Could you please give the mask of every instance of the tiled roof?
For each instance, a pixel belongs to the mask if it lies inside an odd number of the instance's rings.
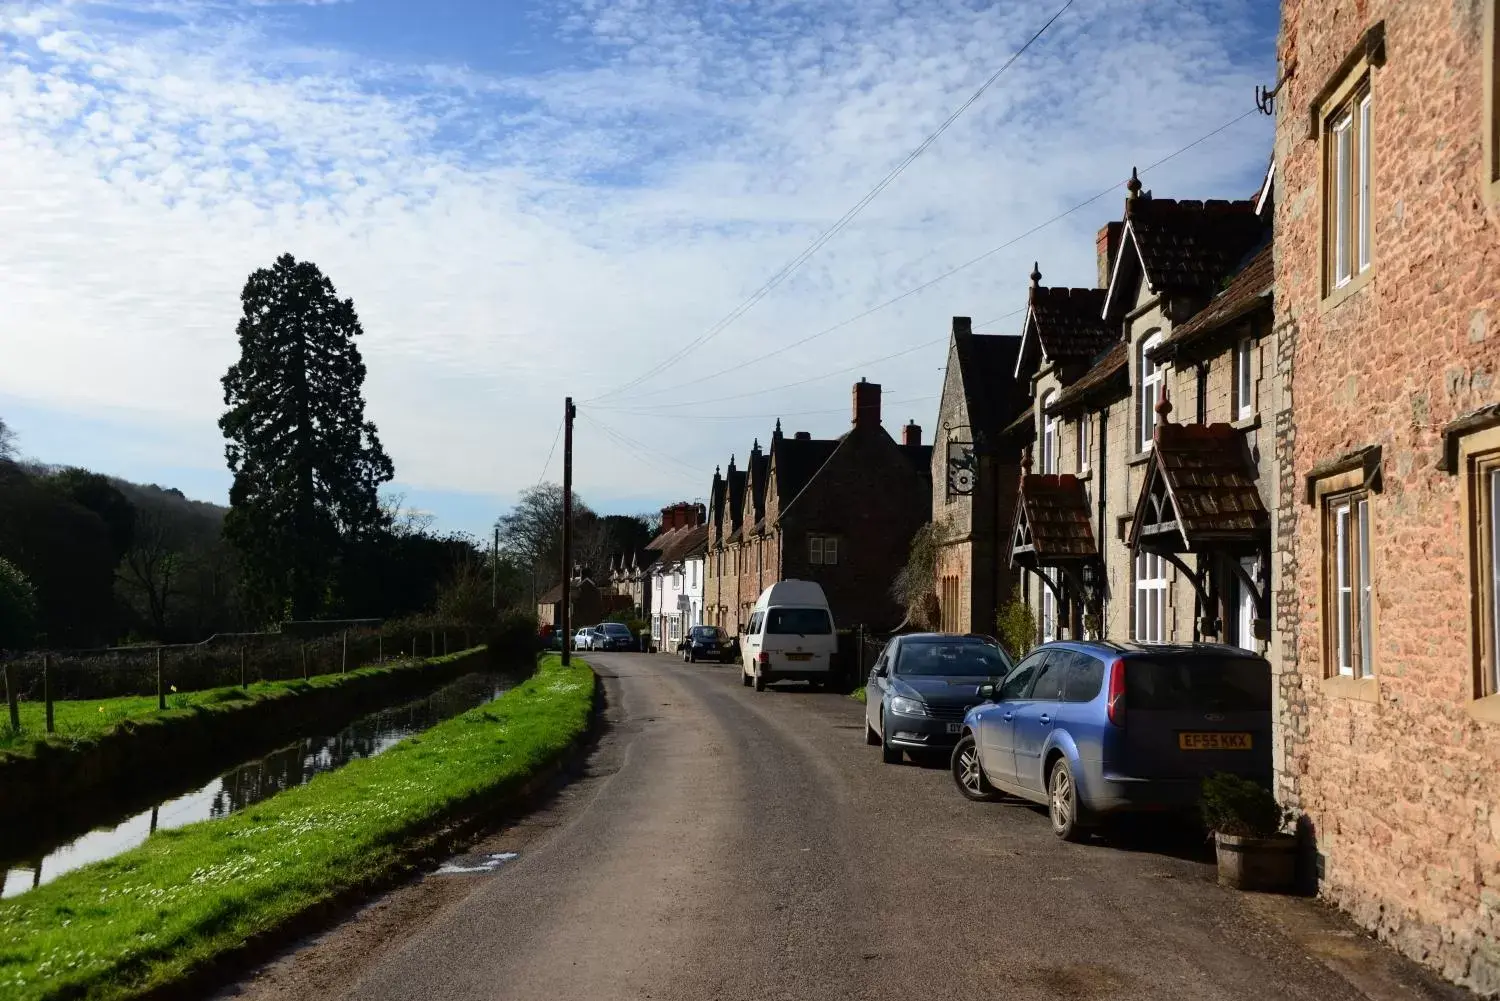
[[[561,603],[562,599],[563,585],[559,583],[545,593],[538,601],[540,605]],[[597,593],[598,589],[590,579],[586,578],[573,584],[573,593],[575,597],[585,591],[593,591]]]
[[[1056,413],[1090,400],[1116,383],[1128,390],[1128,345],[1122,341],[1116,343],[1097,359],[1092,367],[1076,380],[1063,389],[1049,407],[1050,412]]]
[[[1107,347],[1117,336],[1104,321],[1102,315],[1107,289],[1032,286],[1029,295],[1030,315],[1046,356],[1053,361],[1090,360]]]
[[[898,444],[898,446],[921,477],[930,479],[933,447],[929,445],[912,445]]]
[[[1035,437],[1035,423],[1033,411],[1029,407],[1019,414],[1000,431],[1002,437],[1017,434],[1023,431],[1028,432],[1028,437]]]
[[[955,331],[953,339],[959,363],[962,388],[966,399],[970,423],[977,432],[994,434],[1012,417],[1017,407],[1024,403],[1024,394],[1015,387],[1015,371],[1022,338],[1006,335],[982,335]]]
[[[693,553],[695,549],[701,549],[706,543],[708,530],[706,525],[688,528],[680,528],[674,531],[666,542],[661,554],[660,563],[664,566],[679,562]]]
[[[1129,229],[1151,285],[1157,289],[1215,291],[1222,279],[1233,272],[1247,253],[1262,240],[1267,222],[1254,214],[1254,200],[1232,201],[1219,200],[1199,201],[1142,197],[1131,201],[1127,210]]]
[[[727,507],[729,515],[725,528],[726,533],[737,531],[741,524],[743,512],[743,500],[746,477],[746,473],[731,467],[726,477],[728,500]]]
[[[759,454],[752,452],[750,460],[750,477],[749,481],[753,493],[752,500],[754,517],[758,521],[764,517],[764,506],[770,459],[768,454]]]
[[[1256,486],[1256,469],[1243,433],[1228,424],[1180,424],[1164,421],[1158,424],[1153,434],[1154,446],[1130,529],[1130,545],[1134,548],[1147,525],[1159,519],[1153,509],[1153,494],[1162,489],[1171,503],[1171,510],[1163,509],[1160,519],[1175,518],[1184,551],[1199,551],[1213,542],[1257,541],[1269,527],[1269,516]]]
[[[772,450],[776,480],[776,492],[782,506],[788,505],[817,473],[839,445],[839,439],[802,439],[783,437],[774,442]]]
[[[1170,358],[1183,348],[1201,339],[1205,335],[1262,307],[1270,309],[1270,293],[1274,284],[1273,246],[1267,243],[1249,259],[1224,289],[1189,321],[1177,327],[1149,353],[1156,359]]]
[[[1098,549],[1094,539],[1083,481],[1071,474],[1027,474],[1021,477],[1017,508],[1012,533],[1012,562],[1019,560],[1045,565],[1050,562],[1098,556]],[[1031,543],[1031,554],[1016,553],[1014,546],[1023,539]]]

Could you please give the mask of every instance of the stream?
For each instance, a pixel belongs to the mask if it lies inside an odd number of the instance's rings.
[[[192,791],[162,801],[111,826],[100,827],[65,843],[46,845],[25,859],[0,859],[5,875],[0,897],[13,897],[83,865],[113,857],[141,844],[156,830],[180,827],[200,821],[223,817],[355,760],[376,756],[404,739],[495,699],[518,682],[514,675],[478,671],[463,676],[417,700],[375,711],[332,733],[306,736],[259,758],[247,760]]]

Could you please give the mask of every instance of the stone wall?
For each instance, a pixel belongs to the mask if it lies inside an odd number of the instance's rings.
[[[1288,79],[1277,99],[1277,364],[1290,366],[1294,420],[1277,419],[1283,488],[1280,580],[1293,590],[1278,602],[1283,635],[1280,687],[1279,787],[1315,836],[1322,867],[1321,893],[1402,951],[1478,991],[1500,993],[1500,726],[1477,717],[1474,656],[1470,644],[1472,583],[1463,477],[1436,469],[1444,424],[1498,398],[1493,379],[1500,370],[1500,236],[1484,163],[1486,52],[1479,1],[1406,3],[1389,0],[1285,0],[1279,54]],[[1374,682],[1354,689],[1327,677],[1322,599],[1323,519],[1304,502],[1303,478],[1316,465],[1367,445],[1382,446],[1383,490],[1370,494]],[[1369,273],[1328,298],[1323,297],[1321,148],[1309,110],[1376,24],[1384,23],[1384,64],[1371,69],[1373,126],[1372,265]]]

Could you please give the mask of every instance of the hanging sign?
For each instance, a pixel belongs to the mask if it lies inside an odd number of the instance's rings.
[[[973,442],[950,441],[947,446],[947,491],[949,497],[973,495],[977,480],[977,465]]]

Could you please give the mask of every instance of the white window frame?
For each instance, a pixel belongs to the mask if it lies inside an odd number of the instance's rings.
[[[1040,637],[1042,642],[1052,642],[1058,639],[1058,602],[1052,588],[1045,582],[1039,582],[1040,590]],[[1050,568],[1042,568],[1041,573],[1047,580],[1056,582],[1055,571]]]
[[[1042,416],[1042,474],[1055,475],[1059,472],[1058,439],[1058,420],[1056,416],[1048,415],[1046,411],[1055,396],[1050,390],[1042,398],[1040,405]]]
[[[1367,494],[1357,493],[1332,499],[1329,503],[1329,528],[1333,550],[1330,561],[1333,632],[1329,646],[1336,673],[1343,677],[1362,678],[1373,677],[1373,588],[1370,557],[1369,503]]]
[[[1365,70],[1352,76],[1329,103],[1323,118],[1323,187],[1325,202],[1323,210],[1324,246],[1324,295],[1328,295],[1358,280],[1373,265],[1373,106],[1370,73]]]
[[[1258,617],[1256,603],[1253,591],[1240,579],[1236,576],[1237,598],[1237,645],[1246,650],[1258,651],[1258,643],[1254,635],[1254,621]],[[1253,579],[1258,560],[1252,557],[1240,559],[1241,568]]]
[[[832,566],[838,564],[838,555],[839,542],[837,536],[809,535],[809,563],[813,565],[823,565]]]
[[[1167,587],[1166,562],[1161,556],[1142,551],[1133,560],[1134,575],[1135,609],[1133,628],[1135,641],[1143,643],[1166,643],[1166,621]]]
[[[1494,466],[1484,472],[1487,495],[1484,504],[1487,520],[1485,539],[1489,584],[1489,610],[1488,637],[1491,654],[1486,678],[1482,679],[1480,695],[1500,693],[1500,656],[1495,656],[1495,652],[1500,650],[1500,466]]]
[[[1254,414],[1254,339],[1247,335],[1236,343],[1233,355],[1234,364],[1235,414],[1237,420],[1247,419]]]
[[[1077,470],[1079,474],[1085,474],[1089,472],[1091,467],[1091,415],[1084,412],[1077,421]]]
[[[1160,400],[1165,378],[1166,365],[1151,361],[1146,353],[1160,341],[1163,335],[1159,330],[1143,339],[1138,350],[1137,364],[1138,384],[1138,446],[1142,453],[1153,447],[1152,435],[1157,421],[1156,407]]]
[[[823,537],[814,535],[809,537],[809,562],[813,565],[823,565]]]

